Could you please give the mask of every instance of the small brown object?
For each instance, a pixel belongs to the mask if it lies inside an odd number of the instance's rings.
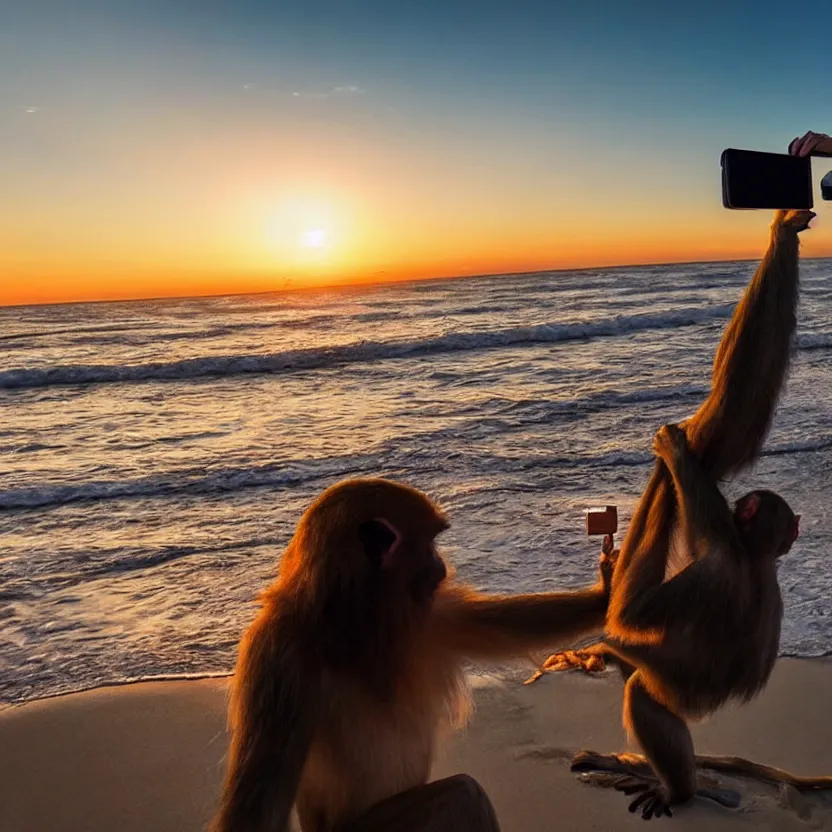
[[[586,511],[586,528],[587,536],[609,535],[613,535],[617,532],[618,526],[617,506],[608,506],[604,509],[591,509]]]

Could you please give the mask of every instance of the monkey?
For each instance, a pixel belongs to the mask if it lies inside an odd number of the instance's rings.
[[[684,718],[711,713],[733,697],[748,702],[767,683],[779,650],[782,603],[777,576],[777,560],[789,552],[799,533],[799,518],[780,495],[760,488],[740,498],[732,512],[716,484],[689,449],[683,429],[668,424],[657,433],[653,447],[672,478],[682,532],[693,562],[670,580],[657,586],[641,613],[644,628],[662,627],[661,642],[622,643],[610,638],[605,640],[626,676],[625,703],[628,730],[641,742],[661,785],[650,785],[651,778],[623,778],[615,787],[627,794],[640,793],[630,806],[633,811],[641,807],[645,818],[672,813],[671,804],[688,802],[697,792],[729,806],[738,803],[738,796],[727,790],[697,788],[693,745]],[[702,597],[716,580],[727,603],[701,603]],[[573,770],[598,767],[585,754]]]
[[[626,765],[624,758],[580,752],[573,761],[574,771],[613,771],[631,775],[618,784],[626,794],[642,792],[630,805],[631,812],[641,808],[644,819],[672,814],[672,806],[687,804],[697,792],[694,749],[686,721],[710,714],[730,700],[748,701],[765,688],[778,652],[783,607],[776,575],[776,555],[799,529],[799,521],[778,495],[759,490],[740,498],[732,518],[716,483],[750,466],[758,458],[788,372],[798,296],[798,237],[815,215],[810,211],[777,211],[772,224],[768,249],[731,319],[715,355],[711,392],[697,412],[674,429],[666,426],[655,438],[656,464],[620,548],[613,575],[610,601],[602,643],[590,648],[590,655],[615,660],[625,677],[624,726],[640,744],[654,774],[654,780],[643,780],[643,770]],[[667,575],[669,551],[680,534],[689,563],[672,577]],[[698,792],[728,806],[738,805],[739,796],[724,789]]]
[[[241,639],[229,702],[230,746],[221,799],[211,827],[214,832],[283,832],[294,806],[303,832],[369,832],[374,829],[489,831],[499,829],[492,805],[478,783],[465,775],[427,783],[436,748],[451,730],[466,724],[470,700],[463,662],[525,656],[530,651],[602,630],[608,603],[613,563],[602,555],[597,583],[583,590],[507,596],[481,593],[459,581],[436,547],[436,538],[450,526],[447,515],[427,495],[408,485],[381,478],[355,478],[328,487],[305,511],[280,561],[276,581],[262,594],[260,612]]]

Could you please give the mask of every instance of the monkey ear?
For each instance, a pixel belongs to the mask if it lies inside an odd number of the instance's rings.
[[[746,496],[738,507],[737,512],[738,519],[742,522],[747,522],[754,518],[759,508],[761,501],[760,495],[755,492]]]
[[[797,514],[794,518],[792,526],[792,544],[796,541],[799,536],[800,532],[800,523],[801,515]]]
[[[361,542],[368,557],[373,564],[382,568],[387,568],[392,564],[393,558],[401,543],[401,534],[390,522],[383,518],[375,518],[361,524],[358,531]]]

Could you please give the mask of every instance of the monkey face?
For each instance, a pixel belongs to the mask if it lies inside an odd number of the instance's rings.
[[[764,490],[757,490],[746,495],[737,501],[734,517],[739,534],[746,551],[753,555],[780,557],[788,553],[799,535],[800,515],[794,513],[786,501],[775,492]]]
[[[420,556],[417,552],[415,567],[410,583],[410,588],[414,599],[419,603],[429,600],[447,576],[447,569],[444,561],[437,551],[435,544],[432,540],[426,550]]]
[[[427,530],[414,529],[405,534],[390,521],[382,517],[376,517],[359,525],[359,536],[372,572],[388,584],[398,586],[401,591],[406,591],[414,601],[421,604],[429,600],[448,573],[444,561],[437,551],[433,534]]]

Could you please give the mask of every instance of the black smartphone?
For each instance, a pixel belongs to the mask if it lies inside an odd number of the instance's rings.
[[[813,196],[811,158],[772,153],[734,149],[726,149],[721,156],[723,203],[725,207],[731,209],[811,209],[813,205]]]

